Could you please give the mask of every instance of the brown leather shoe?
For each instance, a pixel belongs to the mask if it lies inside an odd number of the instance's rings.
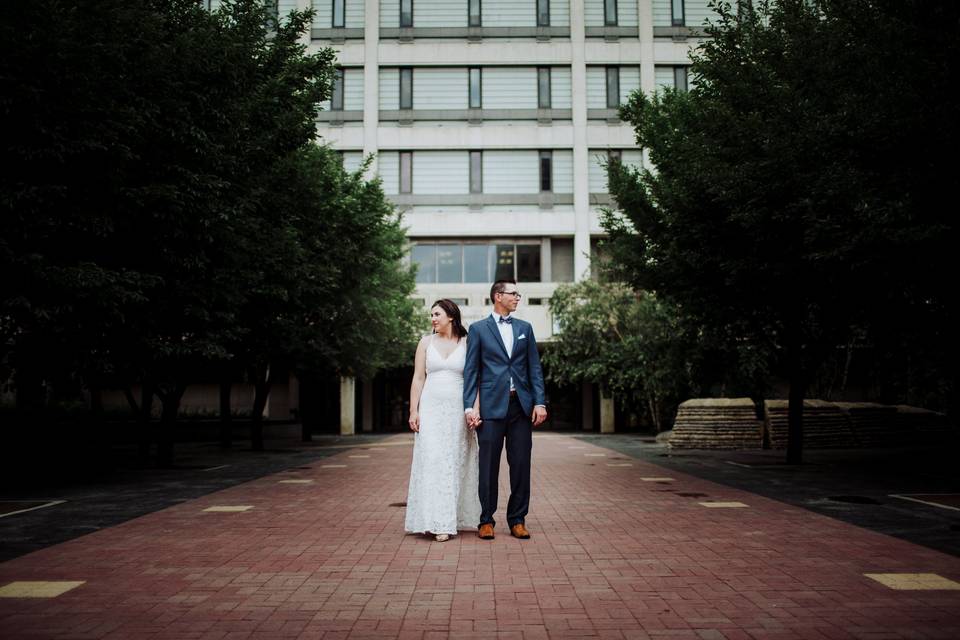
[[[481,539],[494,539],[494,526],[488,523],[486,524],[480,524],[478,532],[478,537]]]
[[[523,523],[519,523],[511,526],[511,536],[521,539],[530,539],[530,534],[526,529]]]

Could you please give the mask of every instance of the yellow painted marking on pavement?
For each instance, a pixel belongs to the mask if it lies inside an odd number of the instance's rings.
[[[253,508],[253,506],[245,505],[221,505],[217,506],[212,506],[205,509],[202,511],[209,512],[242,512],[247,511]]]
[[[648,482],[673,482],[675,479],[668,477],[642,477],[641,480]]]
[[[349,455],[348,458],[370,458],[370,456],[368,455]]]
[[[630,463],[607,463],[607,466],[612,467],[631,467],[634,466]]]
[[[9,598],[54,598],[83,584],[87,581],[16,581],[0,587],[0,597]]]
[[[325,465],[321,465],[320,468],[345,468],[349,465],[341,464],[329,464]]]
[[[932,573],[919,573],[915,574],[905,573],[892,573],[872,574],[868,573],[864,575],[892,589],[899,590],[960,590],[960,583],[954,581]]]
[[[589,457],[606,457],[606,454],[600,453],[587,453],[583,455]]]
[[[289,479],[287,480],[281,480],[277,483],[290,484],[309,484],[315,482],[310,479]]]
[[[745,503],[739,502],[701,502],[697,504],[699,504],[702,506],[712,508],[744,508],[749,506]]]

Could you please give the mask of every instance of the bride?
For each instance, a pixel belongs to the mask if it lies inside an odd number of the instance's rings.
[[[450,299],[440,299],[431,308],[432,334],[422,338],[417,347],[413,380],[411,385],[409,426],[416,434],[408,491],[405,530],[410,533],[432,534],[438,542],[446,541],[461,528],[473,529],[479,524],[481,509],[478,492],[478,447],[476,433],[467,427],[463,407],[463,371],[465,360],[467,333],[461,322],[460,309]]]

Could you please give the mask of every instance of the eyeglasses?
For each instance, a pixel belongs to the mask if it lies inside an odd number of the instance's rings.
[[[505,295],[510,295],[515,296],[518,300],[522,298],[522,294],[521,294],[517,291],[502,291],[501,293]]]

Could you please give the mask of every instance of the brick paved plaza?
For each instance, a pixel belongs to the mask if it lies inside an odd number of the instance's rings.
[[[402,434],[375,445],[360,445],[302,467],[249,482],[0,564],[0,638],[480,638],[665,638],[705,640],[783,638],[826,639],[960,638],[960,559],[752,494],[668,470],[559,434],[537,434],[534,446],[531,541],[510,538],[501,522],[496,541],[481,541],[470,531],[444,544],[402,532],[412,436]],[[508,495],[503,464],[501,497]]]

